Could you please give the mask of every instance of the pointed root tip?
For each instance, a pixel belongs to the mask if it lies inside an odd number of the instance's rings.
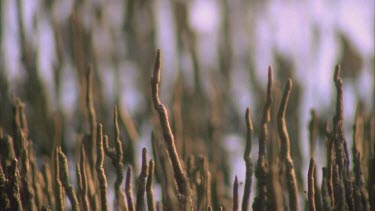
[[[250,117],[250,111],[249,107],[246,108],[245,117],[246,123],[249,128],[250,121],[249,123]]]
[[[340,73],[341,75],[341,68],[340,64],[337,64],[335,68],[334,79],[334,81],[336,81],[340,79],[341,77]]]
[[[156,137],[155,134],[154,130],[152,130],[151,133],[151,142],[154,142]]]
[[[246,122],[247,127],[250,128],[251,132],[253,129],[253,127],[251,119],[250,109],[251,108],[247,107],[245,116]]]
[[[270,104],[271,104],[273,100],[271,95],[272,89],[272,69],[270,65],[269,67],[268,76],[267,93],[267,105],[270,106]],[[270,119],[270,112],[268,111],[267,117],[267,121],[271,120]]]
[[[310,163],[314,166],[315,165],[315,161],[313,157],[310,159]]]
[[[272,83],[272,68],[273,67],[269,66],[268,71],[268,83]]]
[[[18,162],[17,158],[14,158],[11,162],[12,169],[13,167],[15,170],[16,167]]]
[[[313,157],[311,157],[310,162],[309,168],[311,172],[312,176],[313,175],[315,168],[314,170],[315,165],[315,161]]]
[[[157,49],[156,56],[156,65],[157,63],[159,68],[160,66],[161,57],[161,53],[160,49]]]
[[[81,145],[81,156],[83,157],[86,155],[84,154],[85,152],[84,153],[85,150],[83,142]]]
[[[290,79],[288,79],[287,86],[287,90],[291,90],[291,89],[293,85],[292,80]]]
[[[156,81],[157,84],[160,80],[160,74],[161,58],[161,53],[160,49],[157,49],[156,56],[154,71],[153,79]]]
[[[155,162],[154,164],[154,160],[151,159],[149,162],[150,168],[154,168]]]
[[[103,138],[103,127],[101,123],[97,123],[97,137],[102,138]]]
[[[146,158],[147,154],[147,149],[144,147],[142,150],[142,158],[144,161],[148,158]]]

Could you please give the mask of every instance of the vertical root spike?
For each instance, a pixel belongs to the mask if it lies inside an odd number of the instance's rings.
[[[132,169],[130,165],[127,169],[126,175],[125,190],[128,207],[128,210],[131,211],[135,211],[135,209],[133,201],[132,184],[131,186],[132,174]]]
[[[314,179],[315,163],[314,158],[311,158],[310,161],[308,173],[308,198],[310,211],[316,211],[315,202],[315,188],[314,183],[315,177]]]
[[[142,164],[141,171],[138,177],[137,186],[137,195],[136,206],[136,210],[143,210],[144,208],[145,201],[144,200],[144,196],[146,189],[146,180],[148,173],[147,155],[147,151],[146,148],[143,148],[142,151]]]
[[[277,126],[279,134],[281,146],[280,153],[281,161],[285,163],[286,169],[287,184],[289,197],[289,206],[292,211],[296,211],[299,210],[298,199],[298,191],[294,165],[292,158],[290,154],[290,141],[286,124],[285,115],[286,111],[292,86],[292,81],[289,79],[285,87],[283,95],[278,113],[277,122]]]
[[[233,211],[238,211],[239,207],[239,202],[238,187],[238,179],[236,175],[235,178],[233,188]]]
[[[253,166],[253,162],[251,158],[251,154],[253,133],[253,127],[251,118],[250,109],[248,108],[247,107],[245,117],[247,129],[247,138],[246,136],[247,141],[246,143],[244,155],[244,159],[246,167],[246,174],[244,190],[243,198],[242,203],[242,210],[243,210],[247,211],[249,208],[252,182]]]
[[[166,144],[168,154],[171,161],[177,186],[177,189],[180,195],[179,199],[180,205],[182,209],[191,209],[192,205],[193,206],[190,186],[183,170],[180,159],[177,152],[175,144],[174,136],[171,129],[167,110],[160,100],[158,90],[159,90],[161,57],[160,54],[160,49],[157,52],[154,70],[153,76],[151,80],[152,98],[154,109],[158,112],[160,124],[162,128],[163,132],[164,140]]]
[[[153,183],[154,174],[154,170],[155,164],[153,160],[150,160],[149,164],[149,168],[147,180],[146,186],[147,196],[147,200],[148,210],[150,211],[154,211],[156,210],[154,200]]]
[[[103,136],[102,125],[98,123],[97,128],[97,145],[96,143],[97,155],[96,168],[98,179],[100,192],[101,210],[105,211],[109,210],[108,206],[107,197],[107,181],[104,169],[104,153],[103,140]],[[108,138],[106,135],[104,140],[108,142]]]

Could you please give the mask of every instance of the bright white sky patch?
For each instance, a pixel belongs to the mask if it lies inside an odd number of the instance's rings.
[[[220,19],[219,14],[220,13],[219,8],[216,2],[211,0],[197,0],[193,2],[192,2],[190,10],[190,15],[189,19],[190,23],[193,28],[194,29],[201,33],[211,33],[216,31],[219,24]]]

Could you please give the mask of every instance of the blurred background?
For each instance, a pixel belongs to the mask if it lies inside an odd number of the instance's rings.
[[[309,153],[308,123],[311,109],[315,109],[321,126],[334,117],[336,92],[333,81],[333,72],[336,64],[341,64],[344,84],[344,111],[346,140],[351,144],[352,130],[357,103],[368,113],[374,112],[374,69],[375,4],[373,0],[342,1],[306,0],[302,1],[284,0],[253,1],[235,0],[195,0],[191,1],[173,0],[136,1],[110,0],[66,0],[62,1],[46,0],[0,0],[0,7],[0,125],[5,131],[11,127],[13,95],[21,98],[24,103],[30,130],[29,135],[39,156],[48,158],[56,145],[62,145],[72,159],[78,154],[77,146],[88,127],[85,99],[86,72],[90,63],[94,68],[94,102],[98,121],[103,123],[105,132],[113,138],[113,107],[118,104],[121,115],[121,136],[126,148],[125,159],[129,164],[140,165],[141,156],[134,156],[143,147],[148,147],[150,157],[152,153],[150,137],[156,121],[150,98],[150,80],[157,48],[162,49],[161,98],[169,110],[180,156],[185,160],[191,154],[203,154],[209,159],[211,172],[223,172],[218,180],[223,180],[226,185],[222,192],[231,195],[231,186],[234,176],[238,175],[240,182],[244,182],[245,170],[243,155],[246,131],[244,115],[246,107],[250,107],[255,131],[252,154],[253,160],[257,159],[258,134],[265,98],[268,66],[272,66],[274,78],[273,96],[274,100],[272,109],[275,115],[279,106],[281,91],[290,77],[294,82],[287,114],[287,123],[292,143],[292,153],[297,171],[301,194],[305,190]],[[324,135],[320,135],[316,152],[320,168],[325,164]],[[279,143],[273,117],[269,148]]]

